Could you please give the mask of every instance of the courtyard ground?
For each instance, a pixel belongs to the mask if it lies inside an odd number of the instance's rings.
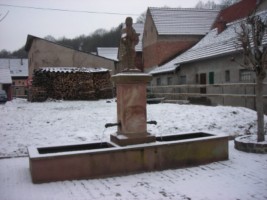
[[[239,199],[267,199],[267,155],[240,152],[234,149],[234,142],[229,140],[229,160],[188,168],[136,174],[132,175],[90,180],[79,180],[37,184],[32,184],[29,168],[29,161],[27,155],[27,146],[47,146],[61,144],[72,144],[96,141],[104,141],[109,139],[109,134],[116,132],[116,127],[104,129],[105,123],[116,122],[116,103],[113,99],[108,102],[104,101],[80,101],[76,102],[68,101],[49,101],[42,103],[30,103],[21,99],[17,99],[0,106],[1,119],[0,124],[0,200],[7,200],[64,199],[142,199],[203,199],[207,200],[220,199],[224,200]],[[213,107],[190,105],[166,104],[157,104],[155,105],[148,105],[147,110],[148,120],[157,120],[157,125],[148,125],[148,131],[155,135],[174,134],[195,131],[208,131],[218,135],[233,135],[256,134],[256,114],[253,110],[242,108],[217,106]],[[267,123],[267,117],[264,122]]]

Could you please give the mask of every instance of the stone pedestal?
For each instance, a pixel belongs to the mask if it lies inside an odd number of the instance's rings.
[[[111,141],[121,146],[146,143],[155,141],[155,136],[150,135],[147,131],[147,127],[146,100],[146,89],[147,83],[152,79],[151,75],[139,72],[125,72],[112,76],[112,80],[116,83],[117,101],[117,121],[119,124],[118,128],[117,133],[111,135]]]

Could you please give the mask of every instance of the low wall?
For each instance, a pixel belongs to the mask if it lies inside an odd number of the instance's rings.
[[[28,147],[31,176],[34,183],[80,179],[100,178],[104,177],[130,174],[134,173],[161,170],[199,165],[228,159],[228,136],[217,136],[206,133],[189,133],[169,136],[156,137],[156,142],[122,147],[110,142],[85,144],[53,147]]]

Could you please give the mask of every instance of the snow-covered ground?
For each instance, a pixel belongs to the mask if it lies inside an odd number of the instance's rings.
[[[0,199],[6,200],[21,199],[129,199],[267,199],[267,155],[250,154],[234,150],[233,141],[229,141],[229,160],[191,168],[164,171],[103,179],[59,182],[35,185],[31,183],[27,153],[27,146],[47,146],[61,144],[69,144],[109,140],[109,134],[116,132],[116,127],[105,129],[104,124],[116,122],[116,101],[110,100],[108,104],[106,100],[94,101],[49,101],[42,103],[30,103],[21,99],[17,99],[0,106],[1,119],[0,124],[0,165]],[[148,125],[148,131],[154,135],[177,134],[182,132],[201,131],[208,131],[219,135],[224,134],[232,136],[256,133],[256,112],[247,108],[226,107],[220,106],[212,107],[192,105],[164,104],[147,105],[147,112],[148,120],[156,120],[158,125]],[[267,116],[264,121],[267,125]]]

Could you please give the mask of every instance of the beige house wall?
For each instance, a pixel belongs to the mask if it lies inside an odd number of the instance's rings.
[[[151,16],[150,12],[148,11],[146,16],[146,20],[144,25],[143,42],[142,40],[143,44],[143,48],[147,48],[146,47],[153,44],[157,42],[157,37],[158,35],[157,30]]]
[[[48,41],[36,38],[32,42],[31,47],[28,54],[29,64],[29,76],[32,76],[34,70],[43,67],[97,67],[101,67],[109,69],[113,75],[115,68],[115,61],[98,56],[91,54],[79,51],[56,44]]]

